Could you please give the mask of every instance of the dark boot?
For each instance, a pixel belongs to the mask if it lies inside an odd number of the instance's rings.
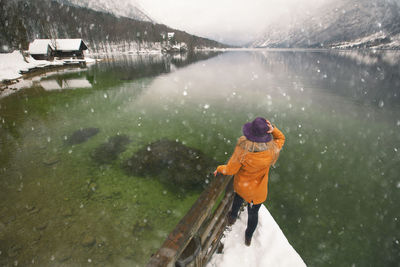
[[[236,222],[237,218],[238,217],[235,217],[229,212],[227,216],[227,226],[231,226]]]
[[[248,204],[248,220],[247,227],[245,233],[245,242],[246,246],[250,246],[252,237],[255,230],[257,226],[258,222],[258,212],[261,205],[262,204],[252,205]]]
[[[250,246],[251,244],[251,238],[248,238],[245,234],[245,244],[246,246]]]
[[[241,206],[243,202],[243,200],[236,192],[234,197],[231,211],[227,214],[227,226],[231,226],[235,223],[238,216],[238,213]]]

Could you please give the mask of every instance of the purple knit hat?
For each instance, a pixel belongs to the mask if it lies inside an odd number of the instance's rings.
[[[252,121],[253,122],[246,123],[243,127],[243,133],[246,138],[251,141],[256,142],[263,143],[268,142],[272,140],[272,135],[266,132],[270,129],[269,128],[265,119],[261,117],[257,117],[257,118]]]

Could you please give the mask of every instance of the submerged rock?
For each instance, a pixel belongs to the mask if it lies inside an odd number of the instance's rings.
[[[66,209],[62,211],[62,216],[67,217],[69,217],[73,215],[72,209],[70,208],[66,208]]]
[[[36,231],[32,231],[30,234],[32,241],[33,244],[35,244],[41,240],[42,236],[42,234],[40,232]]]
[[[96,242],[96,241],[95,237],[88,235],[86,235],[83,239],[81,243],[83,245],[81,246],[88,247],[92,247]]]
[[[41,208],[34,207],[28,211],[28,214],[31,215],[35,214],[40,212]]]
[[[7,252],[8,252],[8,256],[12,258],[17,256],[22,249],[22,246],[17,244],[13,244],[15,245],[11,246]]]
[[[88,185],[88,190],[91,191],[96,191],[97,187],[97,184],[96,183],[92,183]]]
[[[150,231],[153,230],[153,226],[146,220],[142,220],[144,221],[139,221],[134,224],[132,228],[132,233],[136,236],[137,236],[141,234],[146,231]]]
[[[216,166],[216,161],[208,157],[202,151],[192,148],[190,148],[180,143],[164,139],[153,143],[141,149],[129,159],[123,163],[123,167],[129,175],[154,177],[158,179],[165,185],[172,190],[176,191],[177,189],[181,191],[197,189],[202,189],[208,176],[212,173]]]
[[[119,154],[126,150],[126,146],[131,142],[128,136],[124,135],[118,135],[110,138],[109,138],[108,142],[101,145],[95,149],[91,155],[92,159],[98,163],[101,164],[108,164],[117,159]]]
[[[66,143],[70,145],[80,144],[81,143],[85,142],[90,138],[99,133],[99,128],[84,128],[76,131],[69,137],[67,138]]]
[[[68,261],[70,258],[71,260],[72,255],[70,254],[64,254],[60,256],[58,260],[60,263]]]
[[[59,162],[59,158],[58,158],[55,156],[51,157],[50,157],[43,160],[43,164],[49,166],[53,165]]]
[[[47,228],[48,224],[48,222],[44,222],[42,223],[35,228],[38,230],[43,230]]]

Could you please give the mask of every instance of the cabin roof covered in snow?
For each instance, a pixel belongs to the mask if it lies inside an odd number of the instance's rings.
[[[35,40],[29,44],[29,53],[32,54],[47,54],[49,46],[52,48],[51,44],[50,39],[37,39]]]
[[[56,39],[54,44],[54,41],[49,39],[35,39],[29,46],[29,53],[32,54],[47,54],[48,48],[49,47],[54,50],[61,51],[71,51],[88,50],[87,46],[82,39]]]
[[[82,49],[83,50],[87,50],[87,46],[86,45],[83,41],[82,39],[56,39],[56,50],[61,51],[77,51]],[[82,48],[81,46],[82,44]]]

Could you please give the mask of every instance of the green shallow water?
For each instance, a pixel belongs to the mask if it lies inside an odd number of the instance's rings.
[[[372,54],[378,61],[367,61],[357,52],[264,51],[260,52],[240,52],[182,58],[140,57],[120,57],[102,62],[77,72],[63,73],[45,78],[28,88],[0,100],[0,168],[0,215],[0,261],[2,265],[76,266],[90,263],[109,266],[143,266],[198,197],[202,187],[213,178],[205,176],[199,190],[180,193],[167,189],[154,178],[127,176],[120,165],[134,153],[152,142],[166,138],[197,149],[219,162],[226,162],[241,131],[242,125],[256,116],[264,116],[270,119],[285,133],[287,140],[277,165],[271,172],[268,199],[265,203],[291,243],[309,266],[394,266],[400,261],[398,209],[400,194],[400,156],[399,66],[383,61],[384,57]],[[112,164],[102,165],[95,163],[90,154],[114,135],[127,135],[132,141]],[[90,127],[98,128],[100,132],[83,143],[69,146],[65,140],[76,130]]]

